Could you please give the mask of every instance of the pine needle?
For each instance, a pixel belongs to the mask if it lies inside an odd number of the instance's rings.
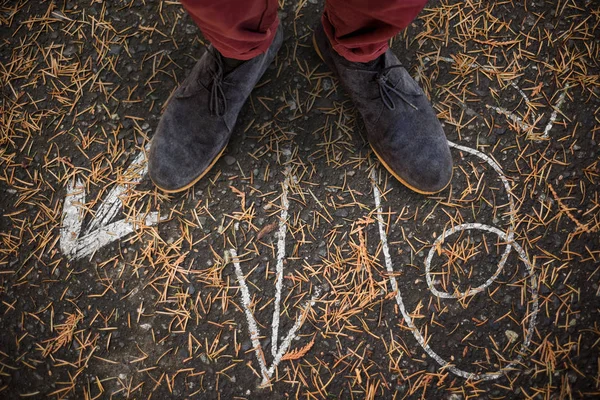
[[[282,361],[289,360],[296,360],[301,358],[305,356],[315,343],[314,335],[313,338],[309,343],[304,346],[300,348],[289,351],[281,358]]]

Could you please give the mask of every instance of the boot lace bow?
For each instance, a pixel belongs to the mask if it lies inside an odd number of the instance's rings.
[[[210,70],[211,78],[209,104],[209,110],[211,114],[220,117],[224,116],[227,110],[227,99],[222,85],[227,84],[223,81],[224,75],[224,67],[222,57],[218,51],[214,50],[215,51],[209,51],[215,60],[215,68]]]
[[[394,110],[396,106],[393,95],[394,94],[398,97],[408,105],[414,109],[418,111],[418,107],[416,106],[407,99],[403,93],[398,90],[392,85],[390,81],[387,73],[392,69],[402,67],[401,65],[395,65],[383,68],[375,77],[375,80],[379,87],[380,96],[385,106],[390,110]]]

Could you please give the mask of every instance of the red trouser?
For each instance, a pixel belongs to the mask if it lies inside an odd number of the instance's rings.
[[[326,33],[336,51],[351,62],[367,62],[376,58],[388,49],[388,40],[408,25],[416,16],[428,0],[327,0],[322,21]],[[180,0],[202,31],[204,35],[220,53],[229,58],[247,60],[265,52],[270,45],[279,24],[277,13],[278,0]]]

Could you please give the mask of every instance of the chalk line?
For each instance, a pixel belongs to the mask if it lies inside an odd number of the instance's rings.
[[[567,92],[570,87],[571,86],[567,83],[557,102],[551,115],[548,123],[544,130],[544,132],[542,136],[542,138],[548,138],[550,130],[551,130],[556,119],[561,106],[562,106],[565,100]]]
[[[74,259],[86,257],[91,255],[103,247],[118,239],[126,236],[138,230],[142,224],[122,219],[98,228],[95,230],[78,239],[73,249],[72,255]],[[157,212],[151,212],[143,219],[143,225],[150,226],[157,224],[161,218]]]
[[[268,371],[268,379],[263,379],[262,385],[266,385],[271,377],[272,377],[275,370],[282,358],[288,350],[295,335],[297,331],[302,325],[304,317],[308,310],[313,307],[316,302],[316,300],[320,295],[320,289],[317,287],[314,294],[311,296],[311,300],[307,302],[303,309],[303,311],[298,315],[294,324],[282,342],[278,350]]]
[[[249,307],[251,300],[247,285],[239,263],[237,252],[233,249],[229,250],[234,266],[237,279],[240,286],[242,303],[247,321],[251,341],[255,351],[255,354],[259,364],[263,380],[268,377],[268,373],[261,349],[260,343],[258,339],[259,335],[259,330],[254,316],[250,310]]]
[[[491,109],[499,114],[503,115],[507,118],[514,122],[522,131],[526,131],[532,128],[532,126],[525,122],[524,122],[522,118],[504,108],[495,106],[491,106],[486,104],[486,108]]]
[[[63,254],[68,255],[72,254],[76,247],[83,222],[83,213],[82,207],[85,203],[85,198],[86,194],[85,189],[81,180],[77,180],[68,184],[67,189],[67,194],[65,197],[63,208],[63,218],[60,237],[60,247]]]
[[[289,203],[287,195],[289,187],[289,182],[291,170],[288,167],[285,172],[285,177],[283,182],[283,186],[281,200],[281,204],[282,208],[279,223],[277,249],[276,278],[276,290],[273,316],[271,349],[272,355],[275,357],[278,351],[278,334],[280,319],[280,310],[281,294],[283,278],[283,263],[285,255],[285,245],[287,226]]]

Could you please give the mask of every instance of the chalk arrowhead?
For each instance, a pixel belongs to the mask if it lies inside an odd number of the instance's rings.
[[[126,183],[122,185],[117,185],[111,190],[106,198],[99,207],[94,217],[87,228],[84,235],[81,235],[83,220],[83,207],[85,203],[85,188],[81,179],[69,184],[63,207],[63,219],[60,238],[60,249],[70,259],[77,259],[92,255],[98,250],[112,242],[128,235],[144,226],[152,226],[161,221],[157,212],[152,212],[146,215],[142,221],[129,221],[124,219],[111,222],[122,209],[123,205],[121,198],[129,188],[139,183],[147,172],[147,159],[143,150],[134,159],[123,175]]]
[[[267,385],[280,361],[289,348],[292,340],[302,325],[306,311],[313,306],[320,293],[316,289],[311,299],[304,307],[304,311],[298,315],[293,325],[281,342],[279,340],[279,330],[283,273],[283,262],[285,255],[285,243],[289,204],[287,196],[290,176],[287,169],[281,199],[282,207],[279,224],[277,251],[276,276],[275,284],[276,288],[272,325],[271,348],[273,359],[268,368],[266,364],[262,347],[259,340],[260,332],[252,311],[250,310],[251,296],[235,250],[231,249],[228,256],[233,262],[237,279],[240,286],[242,304],[247,321],[251,340],[261,372],[263,378],[262,385]]]

